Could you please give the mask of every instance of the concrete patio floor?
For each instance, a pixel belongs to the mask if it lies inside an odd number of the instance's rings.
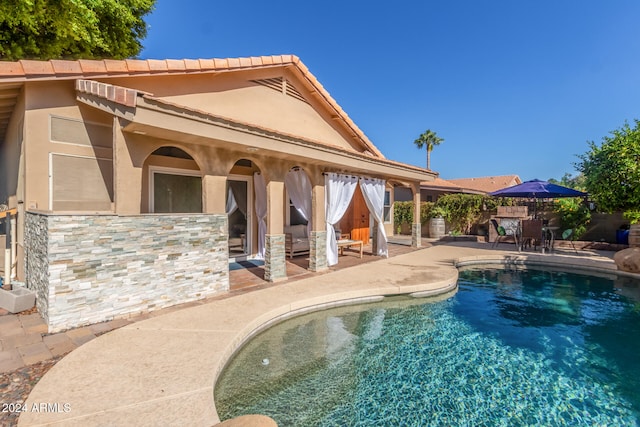
[[[516,262],[550,263],[567,267],[575,266],[614,271],[613,253],[583,253],[579,255],[519,253],[510,245],[505,244],[494,250],[487,243],[453,242],[428,247],[322,274],[302,275],[282,283],[265,285],[259,282],[239,288],[227,297],[166,311],[127,325],[86,342],[59,361],[36,385],[26,403],[27,408],[49,403],[50,410],[22,412],[18,425],[28,426],[45,425],[85,426],[102,425],[169,425],[210,426],[219,421],[214,404],[214,384],[226,362],[245,341],[265,325],[312,309],[325,308],[357,300],[378,299],[385,295],[408,294],[418,292],[444,292],[455,288],[458,274],[454,261],[463,258],[470,262],[484,262],[506,258]]]

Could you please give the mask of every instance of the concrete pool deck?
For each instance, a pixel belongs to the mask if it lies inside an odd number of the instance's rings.
[[[87,342],[59,361],[36,385],[26,402],[27,411],[21,414],[18,425],[25,426],[49,425],[79,426],[98,425],[167,425],[210,426],[219,422],[214,403],[214,384],[226,362],[247,339],[265,326],[281,319],[315,309],[329,307],[356,300],[376,300],[385,295],[420,293],[441,293],[455,288],[458,275],[456,260],[468,263],[508,260],[514,263],[530,262],[617,272],[612,255],[595,253],[576,255],[521,253],[515,251],[490,249],[488,244],[457,242],[438,245],[389,258],[291,282],[287,282],[195,306],[177,310],[125,326]]]

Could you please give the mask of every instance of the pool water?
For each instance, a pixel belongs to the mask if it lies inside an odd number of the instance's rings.
[[[613,425],[638,426],[640,406],[640,282],[621,278],[605,278],[546,270],[472,269],[461,270],[458,293],[439,302],[400,298],[374,304],[336,308],[291,319],[273,327],[251,340],[232,360],[215,386],[216,408],[221,419],[257,413],[270,416],[281,426],[383,426]]]

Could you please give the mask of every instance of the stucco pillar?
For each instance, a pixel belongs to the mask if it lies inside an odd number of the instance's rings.
[[[211,175],[206,174],[203,178],[203,213],[215,213],[224,214],[226,207],[226,187],[227,177],[225,176]]]
[[[421,247],[421,222],[420,213],[421,209],[420,184],[419,182],[413,184],[412,188],[413,192],[413,202],[414,204],[412,230],[411,229],[412,237],[412,247],[417,248]]]
[[[320,180],[313,179],[312,198],[312,230],[309,239],[310,246],[309,265],[309,270],[314,271],[320,271],[328,269],[327,260],[327,252],[326,247],[327,235],[326,231],[325,188],[322,174],[318,171]]]
[[[271,180],[266,184],[267,190],[267,232],[265,238],[265,280],[272,282],[286,279],[285,237],[284,232],[284,214],[283,210],[284,202],[284,180]]]
[[[124,215],[139,214],[141,211],[142,189],[142,175],[143,171],[142,167],[134,164],[133,155],[130,153],[129,146],[122,131],[122,127],[118,118],[114,118],[113,125],[113,138],[114,186],[114,194],[115,210],[118,215]]]

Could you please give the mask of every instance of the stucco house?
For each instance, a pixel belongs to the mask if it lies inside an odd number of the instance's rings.
[[[385,232],[392,233],[393,187],[409,187],[418,206],[420,182],[434,180],[435,172],[386,159],[300,61],[291,55],[243,58],[184,60],[66,60],[0,62],[0,140],[2,144],[0,202],[17,209],[17,262],[15,277],[37,293],[37,306],[51,332],[199,299],[229,289],[229,261],[256,257],[264,259],[266,281],[285,279],[285,226],[306,224],[309,247],[309,270],[320,271],[336,262],[334,229],[363,240],[373,236],[373,252],[384,256]],[[419,245],[420,223],[413,228],[413,245]]]

